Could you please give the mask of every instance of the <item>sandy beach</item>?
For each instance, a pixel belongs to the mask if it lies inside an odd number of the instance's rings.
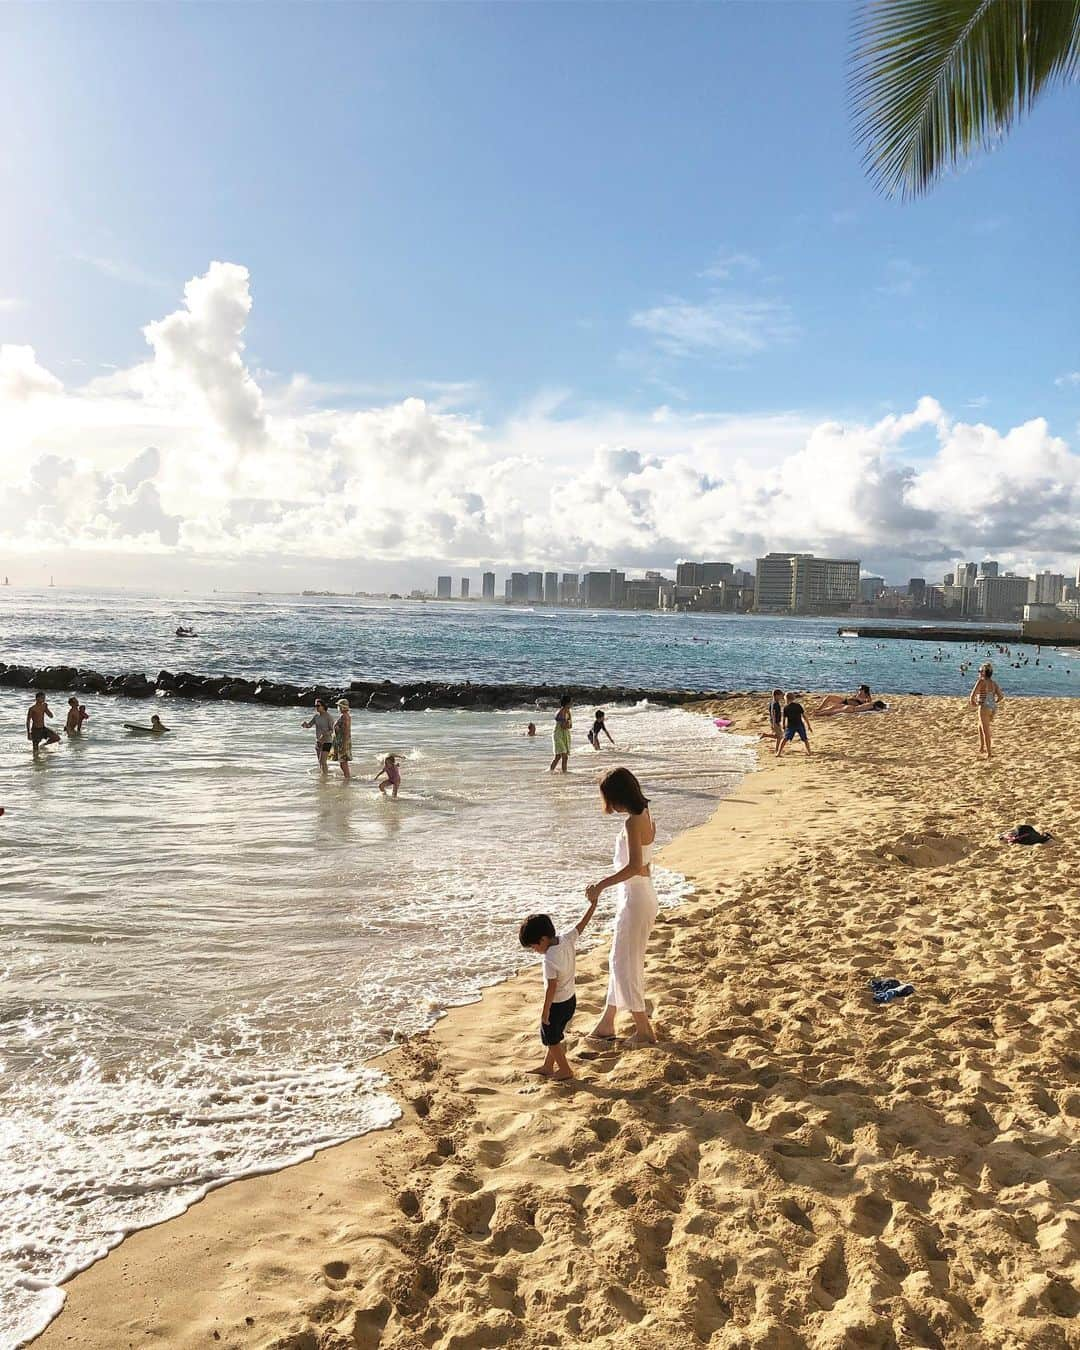
[[[550,1085],[523,1073],[540,1058],[535,1027],[541,980],[529,969],[383,1060],[404,1113],[396,1127],[323,1152],[309,1163],[221,1188],[181,1217],[136,1235],[68,1286],[66,1310],[34,1345],[41,1350],[115,1350],[146,1346],[291,1350],[479,1350],[483,1347],[786,1348],[871,1347],[1080,1347],[1080,886],[1076,865],[1080,700],[1010,699],[996,718],[996,759],[979,761],[974,714],[959,700],[901,697],[889,713],[815,721],[814,757],[794,747],[777,763],[764,742],[760,769],[700,827],[675,840],[662,859],[694,881],[694,900],[659,916],[647,971],[660,1043],[656,1048],[593,1049],[583,1038],[605,990],[606,943],[578,964],[579,1013],[568,1044],[576,1082]],[[913,982],[915,994],[883,1008],[871,1003],[866,980],[879,974]],[[1000,843],[998,832],[1027,821],[1057,837],[1030,849]],[[761,729],[765,699],[725,702],[740,731]]]

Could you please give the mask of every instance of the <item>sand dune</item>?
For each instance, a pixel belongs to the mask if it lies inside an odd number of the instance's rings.
[[[821,722],[813,759],[796,750],[749,778],[708,824],[678,839],[664,859],[696,880],[697,899],[657,923],[649,968],[660,1046],[599,1051],[570,1038],[579,1080],[566,1086],[531,1081],[520,1071],[535,1060],[536,974],[512,981],[387,1059],[406,1112],[399,1128],[323,1153],[310,1164],[220,1190],[182,1218],[137,1236],[71,1285],[69,1308],[38,1343],[45,1350],[156,1345],[304,1350],[471,1350],[483,1347],[761,1347],[1033,1347],[1080,1347],[1080,997],[1077,872],[1079,703],[1014,699],[997,717],[999,759],[980,762],[972,714],[956,701],[899,698],[892,713]],[[582,962],[577,1029],[584,1032],[604,990],[601,961]],[[915,995],[879,1009],[865,987],[872,974],[913,981]],[[1023,821],[1055,833],[1054,844],[1026,849],[998,842],[998,832]],[[760,726],[764,700],[725,703],[741,726]]]

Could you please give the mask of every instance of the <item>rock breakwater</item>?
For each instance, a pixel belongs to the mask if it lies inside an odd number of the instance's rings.
[[[482,710],[556,706],[562,694],[569,694],[576,704],[630,704],[644,701],[663,706],[673,706],[726,697],[729,691],[609,685],[492,684],[442,681],[393,682],[352,681],[348,683],[293,684],[279,681],[161,670],[153,679],[140,671],[106,675],[94,670],[68,666],[37,667],[0,663],[0,685],[26,689],[119,696],[138,699],[176,698],[230,701],[271,705],[310,707],[317,697],[331,704],[344,696],[354,710],[422,710],[428,708],[456,708]]]

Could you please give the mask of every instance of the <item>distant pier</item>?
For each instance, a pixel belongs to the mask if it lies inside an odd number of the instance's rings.
[[[1029,626],[982,628],[972,625],[941,626],[936,627],[847,624],[838,628],[838,635],[854,635],[864,638],[915,641],[975,643],[996,646],[1020,644],[1063,646],[1080,646],[1080,624],[1056,625],[1041,624],[1033,631],[1025,631]]]

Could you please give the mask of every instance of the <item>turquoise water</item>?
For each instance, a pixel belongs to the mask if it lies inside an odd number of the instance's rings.
[[[557,609],[526,610],[501,605],[363,601],[324,597],[208,595],[157,596],[130,592],[0,590],[0,660],[12,663],[81,665],[108,673],[168,669],[288,680],[423,679],[556,683],[566,681],[700,688],[846,688],[865,681],[879,691],[960,694],[972,681],[959,667],[988,655],[986,644],[940,647],[925,642],[848,640],[837,637],[838,620],[674,615]],[[993,651],[1006,692],[1022,695],[1080,695],[1080,648],[1069,654],[1016,649],[1029,663],[1015,670]],[[195,627],[198,639],[177,639],[173,632],[179,623]]]

